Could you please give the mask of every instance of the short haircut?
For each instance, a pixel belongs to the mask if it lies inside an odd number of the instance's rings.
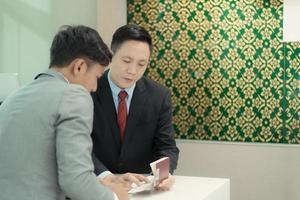
[[[112,55],[109,49],[102,39],[99,35],[97,31],[89,27],[81,25],[76,26],[63,26],[61,30],[56,34],[53,40],[50,51],[50,64],[49,68],[53,66],[62,67],[71,63],[74,59],[79,58],[88,59],[88,61],[95,62],[107,66],[111,61]]]
[[[150,52],[152,51],[153,47],[152,43],[152,39],[149,33],[141,26],[139,26],[135,24],[127,24],[117,29],[113,35],[112,41],[111,44],[111,49],[113,53],[117,53],[115,52],[120,48],[123,43],[129,40],[133,40],[137,41],[146,42],[149,46]]]

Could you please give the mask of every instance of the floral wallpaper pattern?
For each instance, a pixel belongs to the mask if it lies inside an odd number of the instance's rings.
[[[143,0],[127,0],[128,23],[140,24],[148,30],[154,39],[154,50],[147,72],[148,76],[169,88],[172,93],[173,107],[173,120],[177,138],[185,139],[277,143],[300,143],[300,43],[282,43],[283,25],[283,0]]]

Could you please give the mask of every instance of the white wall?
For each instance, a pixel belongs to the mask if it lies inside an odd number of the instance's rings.
[[[115,30],[121,26],[126,24],[127,22],[127,1],[125,0],[98,0],[98,15],[97,19],[98,31],[106,44],[110,46],[112,36]]]
[[[181,140],[176,140],[180,151],[180,155],[178,167],[174,174],[183,175],[199,176],[208,177],[219,177],[230,178],[231,184],[231,200],[300,200],[300,192],[299,188],[300,184],[300,145],[263,144],[219,142],[210,142]]]
[[[0,73],[19,73],[20,79],[22,85],[31,82],[36,74],[48,68],[49,62],[49,50],[53,37],[61,25],[70,24],[81,24],[96,28],[97,26],[97,0],[0,0]]]
[[[112,34],[119,26],[126,24],[126,1],[122,0],[32,0],[0,0],[0,73],[19,73],[21,85],[31,82],[35,75],[48,68],[49,62],[49,50],[53,37],[61,25],[70,24],[82,24],[97,29],[107,45],[110,45]]]
[[[284,0],[283,22],[283,41],[287,42],[291,42],[300,41],[300,28],[299,24],[300,12],[300,1],[298,0]]]

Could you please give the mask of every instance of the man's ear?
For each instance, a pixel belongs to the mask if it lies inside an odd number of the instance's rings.
[[[72,62],[72,72],[75,76],[78,75],[85,73],[87,69],[87,65],[84,59],[78,58],[73,61]]]

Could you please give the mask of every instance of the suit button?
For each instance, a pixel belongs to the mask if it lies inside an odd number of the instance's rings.
[[[121,162],[119,163],[119,167],[121,167],[125,164],[122,162]]]

